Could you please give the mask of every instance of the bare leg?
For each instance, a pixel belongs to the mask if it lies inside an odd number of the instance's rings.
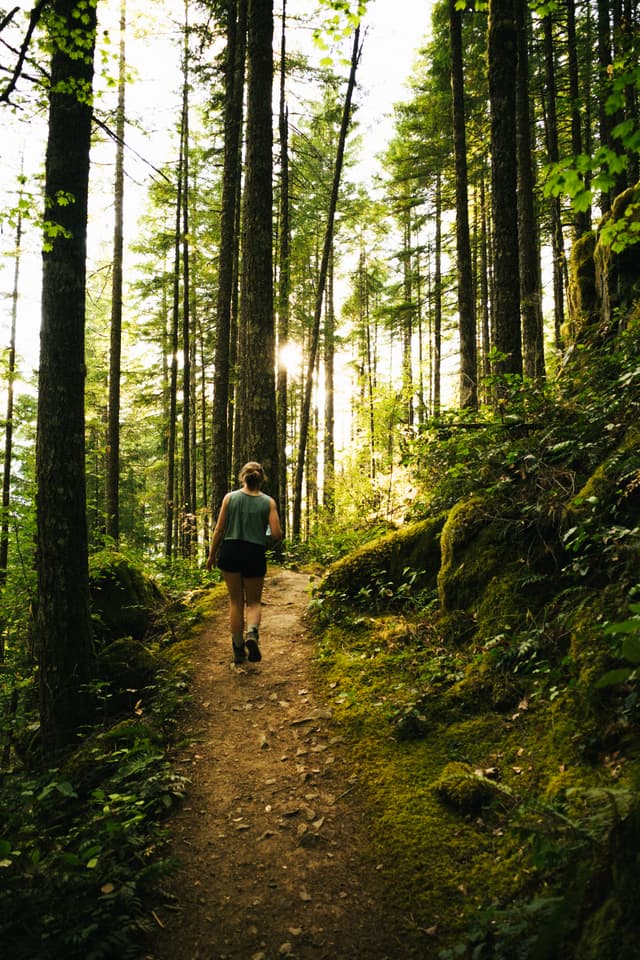
[[[244,585],[242,575],[236,572],[223,571],[223,576],[227,587],[229,598],[229,611],[230,627],[232,635],[237,635],[242,636],[244,631]]]
[[[247,612],[247,628],[254,627],[259,628],[261,620],[261,599],[264,582],[264,576],[257,578],[244,578],[244,592],[246,600]]]

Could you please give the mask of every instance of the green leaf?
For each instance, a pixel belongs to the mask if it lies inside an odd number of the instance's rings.
[[[619,684],[625,682],[629,679],[633,672],[630,668],[617,668],[607,672],[596,681],[595,686],[598,689],[605,687]]]
[[[609,635],[614,634],[636,634],[640,636],[640,620],[636,619],[629,619],[624,621],[613,623],[608,623],[604,628],[604,632]]]
[[[623,657],[633,664],[640,664],[640,633],[638,633],[638,624],[636,621],[636,630],[635,634],[625,637],[623,641],[622,650]]]

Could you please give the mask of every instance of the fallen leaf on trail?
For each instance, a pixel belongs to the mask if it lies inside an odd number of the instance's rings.
[[[269,749],[270,747],[267,736],[264,732],[261,736],[260,741],[260,749]]]
[[[299,894],[300,898],[303,902],[308,902],[312,901],[312,897],[306,890],[302,889]]]
[[[425,933],[430,936],[435,936],[437,933],[438,929],[438,925],[434,925],[425,929]]]
[[[521,767],[517,766],[513,766],[512,769],[516,774],[520,774],[523,772]]]
[[[101,888],[101,892],[104,894],[108,894],[113,892],[116,886],[112,883],[111,882],[104,884]]]

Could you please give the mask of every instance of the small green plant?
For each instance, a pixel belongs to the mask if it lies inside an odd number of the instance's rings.
[[[637,680],[640,675],[640,603],[632,603],[629,607],[630,617],[623,621],[607,624],[602,628],[605,634],[614,638],[618,645],[618,654],[622,660],[626,661],[627,665],[607,671],[597,682],[597,687],[601,688],[623,683],[631,683]]]

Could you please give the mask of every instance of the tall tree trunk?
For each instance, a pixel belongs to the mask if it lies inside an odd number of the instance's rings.
[[[581,107],[584,101],[580,94],[578,58],[578,49],[576,33],[576,23],[575,0],[567,0],[566,8],[567,14],[567,48],[571,118],[571,148],[574,157],[580,156],[583,152],[582,121],[582,111]],[[574,214],[574,235],[577,240],[590,228],[590,210],[576,210]]]
[[[542,380],[545,375],[542,299],[542,286],[538,227],[535,202],[535,181],[531,127],[531,107],[529,93],[529,57],[528,53],[529,31],[526,0],[515,0],[517,40],[516,115],[518,240],[520,283],[520,295],[522,315],[522,344],[525,375],[532,380]]]
[[[564,321],[564,243],[561,204],[559,197],[550,197],[550,212],[553,265],[554,319],[555,345],[560,349],[562,345],[561,331]],[[556,76],[553,37],[553,26],[551,13],[543,18],[546,103],[546,135],[548,156],[551,163],[557,163],[559,159],[558,126],[556,100]]]
[[[623,7],[621,23],[620,54],[627,66],[632,67],[634,63],[634,41],[639,29],[637,0],[623,0]],[[625,119],[637,120],[638,114],[638,93],[636,83],[628,82],[625,88]],[[640,161],[637,150],[628,151],[627,181],[629,186],[635,185],[640,177]]]
[[[330,517],[335,513],[335,401],[334,378],[335,356],[335,313],[334,290],[334,259],[332,251],[328,269],[324,332],[324,382],[325,394],[324,417],[323,462],[324,469],[323,478],[323,508]]]
[[[432,407],[434,416],[439,416],[441,407],[441,359],[443,286],[442,281],[442,176],[439,169],[436,174],[435,207],[435,238],[434,261],[434,279],[433,283],[434,291],[433,350],[433,365],[432,374],[433,390]]]
[[[248,68],[247,101],[246,166],[242,227],[242,251],[239,340],[240,345],[238,394],[239,416],[239,433],[237,445],[240,461],[257,460],[261,462],[269,479],[268,490],[277,501],[279,476],[277,438],[275,372],[275,340],[272,239],[273,228],[272,193],[272,152],[273,0],[249,0],[247,27],[247,58]]]
[[[414,419],[413,396],[413,367],[412,358],[413,320],[412,248],[411,207],[409,203],[405,213],[404,234],[403,281],[403,291],[404,313],[402,325],[402,365],[403,397],[406,413],[406,420],[409,426],[413,425]]]
[[[350,71],[344,103],[325,234],[317,288],[308,362],[308,368],[300,420],[299,443],[295,477],[292,529],[294,539],[300,539],[302,496],[304,467],[311,406],[311,398],[318,345],[326,279],[330,255],[333,243],[334,223],[347,135],[350,122],[351,106],[360,51],[360,26],[355,29]]]
[[[195,505],[192,495],[192,354],[190,295],[190,264],[189,183],[189,93],[188,0],[185,0],[185,31],[183,77],[182,125],[183,135],[182,166],[182,329],[182,482],[183,493],[182,504],[182,555],[187,559],[192,557],[195,538]]]
[[[492,189],[494,236],[495,303],[494,316],[494,343],[498,356],[495,366],[496,373],[522,375],[522,363],[519,279],[516,128],[516,93],[517,36],[514,0],[490,0],[489,16],[488,61],[491,125]]]
[[[285,94],[286,68],[286,0],[282,1],[282,15],[280,66],[279,133],[280,145],[280,209],[278,309],[278,343],[280,350],[287,345],[289,333],[290,255],[289,162],[288,133],[288,113]],[[279,478],[279,499],[280,513],[283,536],[286,532],[288,508],[287,473],[287,430],[288,408],[287,398],[288,388],[288,373],[286,364],[279,354],[277,368],[277,414]]]
[[[456,233],[458,296],[460,346],[460,377],[459,402],[461,407],[474,409],[477,405],[477,363],[476,324],[468,207],[468,186],[464,96],[461,11],[456,7],[456,0],[449,0],[449,20],[451,63],[451,76],[456,192]]]
[[[611,0],[597,0],[597,41],[599,86],[598,93],[598,112],[600,143],[602,147],[613,148],[612,132],[614,121],[612,116],[607,112],[606,104],[610,90],[610,73],[612,57],[611,44]],[[602,213],[608,212],[613,198],[611,189],[601,192],[600,205]]]
[[[490,221],[486,191],[486,171],[483,163],[480,173],[479,183],[481,220],[479,280],[481,311],[481,320],[480,324],[481,338],[481,363],[480,367],[485,385],[483,389],[483,401],[486,402],[487,385],[491,371],[490,354],[491,344],[490,297],[489,267],[490,231]]]
[[[203,545],[203,554],[206,560],[208,552],[210,528],[208,508],[210,504],[209,495],[209,467],[207,421],[208,414],[207,397],[207,367],[205,355],[204,335],[203,324],[198,316],[197,326],[200,355],[200,405],[201,413],[200,422],[202,485],[202,504],[205,509],[203,513],[203,531],[202,535]]]
[[[84,345],[85,312],[87,207],[92,110],[91,103],[96,22],[95,6],[85,6],[82,19],[76,19],[77,0],[54,0],[51,8],[58,33],[51,36],[52,46],[48,135],[45,176],[46,223],[57,227],[47,231],[43,255],[42,302],[36,455],[37,509],[37,644],[39,664],[41,739],[46,755],[69,744],[77,734],[86,709],[83,686],[92,675],[94,659],[89,609],[88,554],[86,511],[84,398],[85,368]],[[74,203],[57,203],[56,198],[73,196]]]
[[[247,0],[231,0],[228,4],[225,62],[224,123],[224,155],[220,231],[220,247],[216,317],[216,339],[214,367],[213,413],[212,418],[211,495],[212,511],[217,511],[228,488],[231,474],[231,444],[232,430],[230,378],[235,360],[236,339],[234,324],[237,284],[238,218],[240,200],[241,164],[241,143],[246,43]]]
[[[16,225],[16,246],[15,250],[9,349],[8,354],[7,395],[3,465],[2,498],[2,516],[0,526],[0,588],[5,584],[7,575],[9,547],[9,513],[11,489],[11,475],[13,455],[14,388],[16,364],[16,333],[18,310],[22,233],[22,210],[19,201]],[[0,653],[4,653],[3,640],[0,640]],[[18,200],[22,201],[22,189]],[[4,657],[0,655],[0,661]]]
[[[178,541],[176,530],[179,514],[176,505],[179,501],[176,465],[178,369],[179,330],[180,320],[180,259],[183,197],[182,196],[183,183],[184,119],[182,114],[177,180],[175,220],[173,280],[173,289],[171,313],[169,387],[169,411],[167,429],[167,461],[165,507],[165,557],[170,560],[175,552],[174,548]]]
[[[116,119],[116,158],[114,192],[114,210],[115,216],[113,242],[113,261],[110,340],[109,385],[106,472],[106,503],[105,532],[117,545],[120,535],[120,516],[119,495],[120,473],[120,415],[121,359],[123,297],[123,230],[124,208],[124,149],[125,127],[126,58],[125,51],[126,17],[126,0],[121,0],[118,93],[118,101]]]

